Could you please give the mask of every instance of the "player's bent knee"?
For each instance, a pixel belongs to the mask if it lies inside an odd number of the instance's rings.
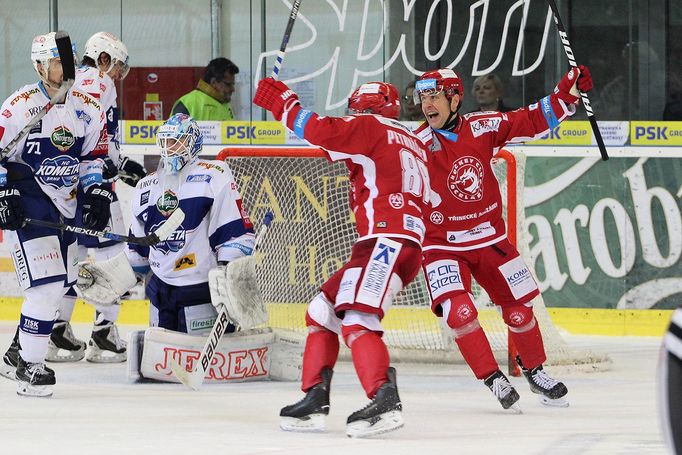
[[[312,327],[316,326],[323,327],[338,334],[341,334],[341,321],[335,313],[331,302],[327,299],[323,293],[319,293],[310,303],[306,315],[306,324],[308,327]]]
[[[354,340],[368,332],[383,333],[379,316],[374,314],[350,310],[345,312],[342,325],[342,334],[345,344],[350,348]]]
[[[524,332],[533,328],[536,323],[533,312],[532,306],[523,304],[524,305],[515,305],[502,308],[502,314],[504,322],[513,332]]]
[[[453,295],[441,304],[444,319],[450,328],[456,330],[463,329],[473,323],[477,323],[478,312],[473,301],[472,295],[467,293]]]

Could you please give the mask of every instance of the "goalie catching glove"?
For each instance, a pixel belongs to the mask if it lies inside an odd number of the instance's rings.
[[[247,330],[267,322],[268,317],[264,302],[257,286],[255,263],[255,256],[246,256],[232,261],[225,265],[217,266],[209,271],[208,278],[212,304],[220,311],[221,306],[225,306],[231,321],[243,330]]]
[[[108,306],[114,305],[122,295],[136,285],[137,278],[124,252],[122,252],[108,260],[94,263],[83,263],[79,268],[77,284],[77,289],[81,297],[88,302],[95,305]]]

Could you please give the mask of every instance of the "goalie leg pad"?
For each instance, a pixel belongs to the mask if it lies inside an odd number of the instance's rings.
[[[277,378],[288,377],[293,374],[288,370],[293,362],[291,353],[297,345],[290,338],[286,338],[286,346],[273,356],[273,347],[277,336],[270,328],[244,331],[225,335],[217,346],[215,354],[205,376],[205,382],[240,382],[270,379],[274,356],[283,364],[277,368]],[[170,359],[175,358],[179,360],[180,365],[191,371],[200,355],[205,342],[204,338],[158,328],[148,328],[145,332],[139,371],[141,377],[166,382],[179,382],[170,369]]]

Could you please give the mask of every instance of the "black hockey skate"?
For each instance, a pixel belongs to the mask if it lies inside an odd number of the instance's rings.
[[[333,373],[333,369],[326,368],[321,371],[322,382],[314,386],[306,393],[305,397],[296,403],[282,408],[280,412],[280,428],[285,431],[308,432],[323,432],[326,428],[325,423],[326,417],[329,413],[329,406],[330,386]]]
[[[567,387],[562,383],[550,377],[543,369],[542,365],[529,370],[524,367],[519,356],[517,356],[516,360],[522,370],[523,374],[528,381],[532,392],[539,395],[540,402],[546,406],[559,407],[568,407],[569,404],[565,397],[568,392]]]
[[[501,370],[497,370],[484,380],[484,384],[491,390],[505,410],[510,409],[514,412],[521,413],[521,409],[517,402],[521,397]]]
[[[32,363],[24,361],[19,355],[16,371],[17,391],[17,395],[36,397],[48,397],[52,395],[53,391],[52,386],[56,384],[55,374],[53,370],[45,366],[45,363]]]
[[[0,375],[9,379],[14,380],[19,357],[20,357],[19,352],[21,348],[19,341],[19,330],[18,326],[14,337],[10,346],[3,357],[2,363],[0,363]]]
[[[396,430],[404,426],[404,424],[401,412],[402,406],[398,393],[395,368],[391,367],[387,370],[388,380],[380,387],[370,403],[363,408],[353,413],[348,417],[347,422],[346,434],[350,437],[368,437]]]
[[[97,324],[93,327],[91,338],[88,343],[89,348],[87,354],[86,361],[94,363],[118,363],[125,362],[127,357],[127,343],[120,338],[117,327],[113,322],[105,321],[103,323]]]
[[[57,320],[54,324],[48,344],[48,348],[46,360],[52,362],[75,362],[79,361],[85,357],[85,353],[86,343],[76,338],[68,321],[63,321]]]

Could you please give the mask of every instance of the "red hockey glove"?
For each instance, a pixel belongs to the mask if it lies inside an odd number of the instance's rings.
[[[257,105],[271,112],[276,120],[280,121],[284,112],[288,111],[297,104],[299,104],[298,95],[294,92],[285,84],[270,77],[261,80],[258,85],[253,102]]]
[[[570,104],[575,103],[579,100],[579,91],[587,92],[593,88],[593,82],[588,68],[582,64],[577,68],[573,68],[566,73],[555,89],[557,96],[565,102]],[[580,76],[576,78],[577,74]]]

